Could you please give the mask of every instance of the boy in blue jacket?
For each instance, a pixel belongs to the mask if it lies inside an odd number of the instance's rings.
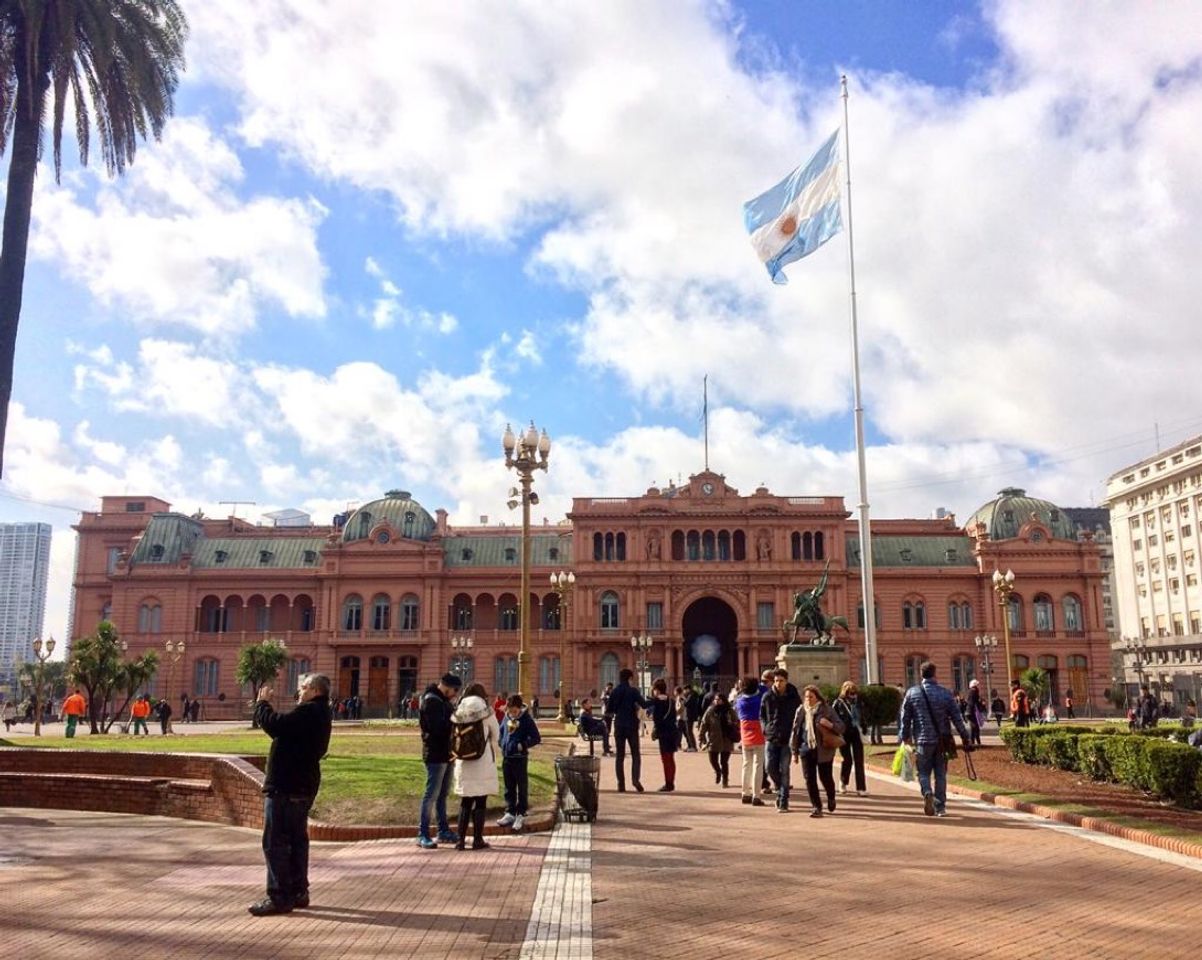
[[[542,741],[535,721],[518,694],[508,697],[505,718],[501,725],[502,770],[505,790],[506,814],[498,820],[498,827],[511,826],[514,832],[522,832],[528,807],[528,751]]]

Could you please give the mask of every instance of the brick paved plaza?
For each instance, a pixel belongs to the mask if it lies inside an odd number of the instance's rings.
[[[679,755],[678,793],[658,794],[658,757],[645,764],[646,794],[615,794],[607,766],[599,822],[558,833],[499,839],[488,852],[419,851],[408,841],[313,845],[313,909],[286,917],[253,919],[244,907],[261,892],[263,870],[255,831],[190,822],[85,812],[0,809],[0,877],[4,904],[2,941],[8,954],[24,958],[233,957],[422,958],[729,956],[889,957],[1184,957],[1196,951],[1202,862],[1085,839],[1077,833],[952,798],[946,820],[925,819],[913,791],[874,778],[867,798],[843,798],[836,814],[814,822],[801,808],[787,815],[740,805],[736,789],[716,790],[703,755]]]

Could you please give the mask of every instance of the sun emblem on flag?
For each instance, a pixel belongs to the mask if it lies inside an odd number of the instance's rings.
[[[791,215],[781,221],[780,228],[781,233],[786,236],[792,236],[797,230],[797,221],[795,217]]]

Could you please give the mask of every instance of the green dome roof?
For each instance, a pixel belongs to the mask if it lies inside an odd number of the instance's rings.
[[[351,542],[367,539],[372,529],[382,522],[387,522],[399,536],[408,539],[429,541],[435,528],[435,520],[407,491],[393,490],[387,492],[384,498],[367,503],[355,510],[347,520],[342,531],[342,542]]]
[[[970,517],[965,527],[971,534],[979,523],[983,523],[991,539],[1000,540],[1017,538],[1022,527],[1034,518],[1049,530],[1053,538],[1076,540],[1076,534],[1073,523],[1064,511],[1049,501],[1027,496],[1026,491],[1020,488],[1008,487],[1001,490],[996,498],[982,506]]]

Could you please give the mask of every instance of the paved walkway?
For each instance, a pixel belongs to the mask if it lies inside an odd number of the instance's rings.
[[[555,835],[501,838],[489,852],[420,851],[409,841],[313,845],[313,910],[277,918],[251,919],[244,906],[260,894],[263,873],[256,832],[197,823],[83,812],[0,809],[1,928],[6,951],[21,958],[242,957],[583,958],[688,956],[953,958],[974,957],[1178,957],[1196,951],[1201,871],[1096,842],[952,798],[946,820],[924,818],[916,795],[898,785],[872,779],[870,796],[841,798],[837,814],[811,821],[804,800],[788,816],[739,804],[736,788],[715,788],[704,755],[681,754],[677,793],[661,795],[658,756],[645,763],[646,794],[615,794],[610,760],[605,762],[600,821]]]

